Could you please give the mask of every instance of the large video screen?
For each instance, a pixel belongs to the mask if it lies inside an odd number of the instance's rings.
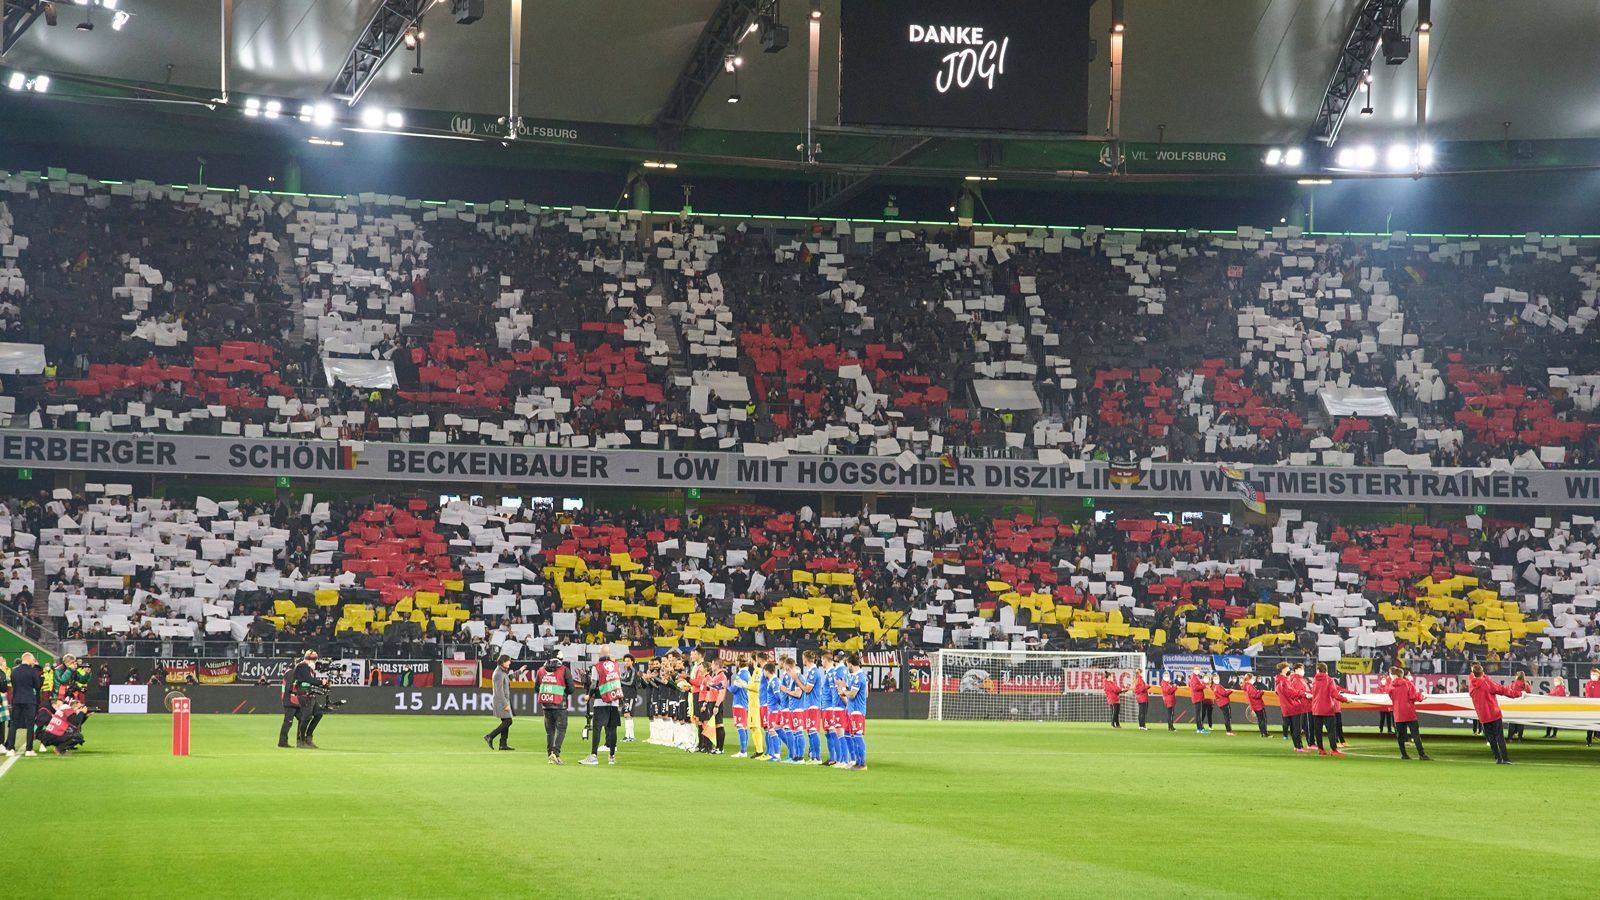
[[[1006,130],[1080,133],[1086,131],[1088,110],[1087,75],[1090,42],[1088,26],[1090,0],[842,0],[840,118],[845,125],[922,127],[940,129]]]

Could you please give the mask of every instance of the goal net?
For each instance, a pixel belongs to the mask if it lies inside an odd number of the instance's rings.
[[[932,655],[929,720],[986,720],[1104,722],[1112,717],[1103,686],[1107,674],[1125,689],[1120,700],[1122,721],[1135,724],[1137,707],[1132,691],[1135,674],[1147,670],[1143,653],[945,650]]]

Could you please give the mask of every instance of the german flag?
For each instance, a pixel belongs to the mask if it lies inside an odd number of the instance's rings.
[[[958,467],[959,461],[955,454],[950,452],[947,452],[940,455],[939,460],[941,465],[945,468],[950,469],[954,469]]]
[[[1259,515],[1265,516],[1267,512],[1267,502],[1264,487],[1261,483],[1245,479],[1235,482],[1234,489],[1246,508]]]
[[[1137,485],[1143,480],[1143,472],[1138,460],[1114,460],[1109,463],[1109,479],[1112,484],[1123,486]]]

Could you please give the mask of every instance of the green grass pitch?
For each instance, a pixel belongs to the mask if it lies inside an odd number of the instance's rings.
[[[0,780],[0,809],[11,848],[0,855],[0,884],[48,883],[58,863],[72,895],[88,897],[209,897],[762,896],[1338,896],[1593,896],[1600,860],[1590,829],[1600,795],[1600,748],[1586,750],[1579,735],[1512,746],[1516,767],[1494,767],[1483,743],[1461,736],[1432,739],[1433,763],[1401,762],[1390,740],[1357,736],[1350,759],[1294,755],[1280,739],[1083,725],[874,721],[869,726],[869,772],[847,772],[687,754],[639,743],[623,745],[618,766],[581,767],[576,719],[560,769],[545,764],[540,720],[520,719],[512,732],[516,753],[490,752],[481,742],[488,718],[331,716],[319,731],[320,751],[277,749],[275,716],[195,716],[190,759],[172,759],[167,717],[91,719],[88,746],[71,758],[19,759]]]

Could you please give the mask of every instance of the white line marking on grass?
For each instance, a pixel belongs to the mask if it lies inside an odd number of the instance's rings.
[[[0,763],[0,777],[3,777],[8,770],[16,763],[18,759],[23,758],[19,755],[9,757],[2,763]]]

